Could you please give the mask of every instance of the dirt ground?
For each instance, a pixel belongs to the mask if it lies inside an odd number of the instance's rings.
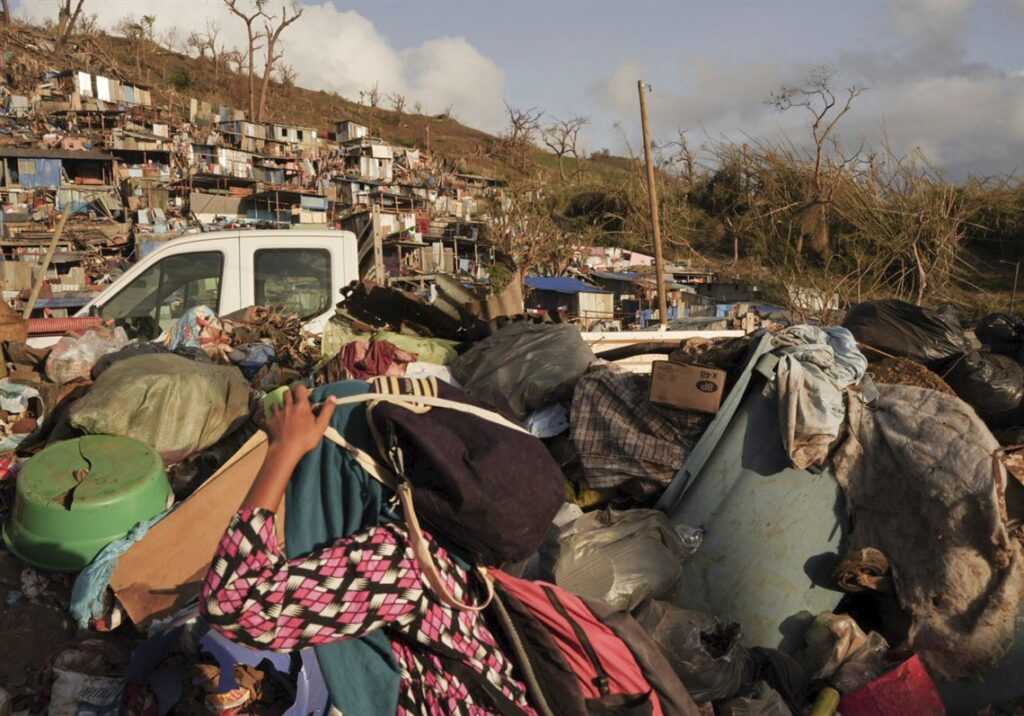
[[[22,575],[28,567],[0,545],[0,642],[4,647],[0,665],[0,685],[14,698],[14,710],[28,709],[35,713],[43,710],[49,693],[50,666],[54,657],[77,642],[89,638],[113,642],[121,649],[130,649],[132,637],[126,628],[111,634],[79,632],[67,612],[72,577],[64,575],[47,575],[33,571],[43,580],[35,583],[45,587],[41,594],[33,594],[32,584],[26,591]]]

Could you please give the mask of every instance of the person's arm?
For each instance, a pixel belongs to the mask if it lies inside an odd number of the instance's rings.
[[[303,557],[287,560],[277,540],[274,511],[278,508],[288,482],[301,458],[318,445],[336,407],[329,400],[315,416],[305,387],[297,387],[285,394],[284,403],[268,421],[269,449],[262,468],[221,541],[203,585],[199,608],[209,624],[227,637],[257,648],[287,651],[346,638],[360,637],[386,624],[415,620],[425,594],[418,566],[402,527],[376,527]]]
[[[268,453],[256,478],[241,505],[242,509],[264,509],[275,513],[279,506],[288,482],[301,459],[318,445],[334,413],[335,405],[331,400],[323,403],[318,416],[314,413],[310,403],[308,390],[304,386],[298,385],[284,394],[284,404],[273,412],[266,425],[269,440]]]

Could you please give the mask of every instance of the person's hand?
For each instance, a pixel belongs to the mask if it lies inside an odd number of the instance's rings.
[[[309,393],[305,386],[297,385],[283,395],[283,406],[278,407],[267,421],[266,429],[269,437],[270,446],[275,452],[287,454],[297,461],[317,446],[330,423],[336,407],[334,402],[329,400],[322,405],[318,414],[314,413],[309,398]]]

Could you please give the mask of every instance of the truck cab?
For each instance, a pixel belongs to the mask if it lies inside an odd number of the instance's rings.
[[[311,330],[321,330],[339,296],[340,289],[358,278],[357,240],[352,232],[321,230],[270,230],[266,231],[228,231],[202,234],[176,239],[139,261],[79,311],[76,316],[97,315],[107,320],[132,321],[163,330],[190,308],[204,304],[223,316],[250,305],[283,305],[309,323]]]

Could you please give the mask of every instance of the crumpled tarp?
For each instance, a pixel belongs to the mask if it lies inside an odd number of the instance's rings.
[[[214,444],[249,416],[250,387],[236,367],[197,363],[181,356],[167,354],[137,356],[120,362],[107,369],[97,380],[90,391],[76,402],[70,412],[71,424],[89,434],[106,434],[133,438],[155,449],[168,464],[175,463]]]
[[[783,445],[794,465],[801,470],[827,461],[830,446],[838,439],[846,413],[844,398],[845,389],[860,382],[866,371],[868,364],[850,331],[841,327],[820,328],[801,324],[775,335],[775,343],[780,360],[776,374]]]
[[[582,465],[584,482],[592,489],[617,488],[639,497],[649,497],[662,491],[672,480],[714,416],[659,406],[649,401],[650,376],[624,372],[601,366],[586,373],[577,383],[570,412],[570,434]]]
[[[995,454],[1000,446],[976,413],[964,401],[931,390],[908,386],[878,385],[879,397],[869,405],[852,398],[849,402],[849,435],[834,457],[835,476],[846,492],[848,514],[853,526],[850,549],[873,547],[882,551],[891,563],[893,584],[902,608],[913,618],[908,641],[933,672],[951,679],[977,672],[1002,656],[1013,640],[1018,603],[1022,592],[1021,546],[1007,531],[1005,501],[1006,473]]]

